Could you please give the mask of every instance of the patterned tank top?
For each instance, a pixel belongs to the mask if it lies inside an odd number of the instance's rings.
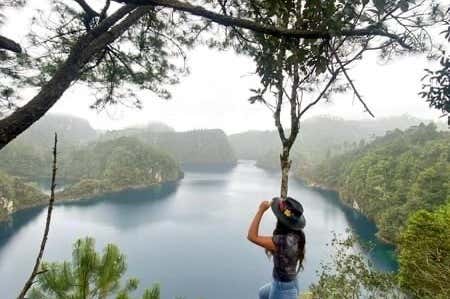
[[[273,236],[273,241],[277,249],[273,255],[274,266],[273,271],[273,278],[279,281],[285,282],[295,280],[297,276],[298,272],[298,256],[299,252],[298,248],[299,236],[292,233],[286,234],[279,234]]]

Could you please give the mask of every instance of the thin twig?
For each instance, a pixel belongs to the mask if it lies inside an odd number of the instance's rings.
[[[51,190],[47,212],[47,216],[46,220],[44,233],[42,239],[39,252],[35,262],[35,264],[31,274],[18,297],[18,299],[24,299],[26,294],[29,290],[34,282],[36,276],[45,272],[45,270],[39,270],[44,251],[48,237],[50,226],[52,213],[55,197],[55,189],[56,185],[55,182],[57,166],[57,135],[56,132],[54,136],[53,159],[52,171],[51,186]]]
[[[374,118],[375,118],[375,116],[371,111],[367,105],[364,101],[356,88],[356,87],[351,79],[342,63],[342,62],[336,53],[334,53],[336,60],[341,67],[341,69],[354,92],[354,93],[358,99],[364,107],[369,114]]]
[[[300,119],[303,115],[303,114],[307,112],[311,107],[315,105],[320,101],[337,77],[341,69],[340,67],[339,69],[334,72],[331,77],[327,84],[322,90],[321,92],[315,100],[307,105],[300,113],[299,116]]]

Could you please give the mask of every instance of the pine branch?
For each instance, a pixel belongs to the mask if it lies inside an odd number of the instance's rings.
[[[25,295],[29,290],[34,282],[34,279],[40,274],[44,273],[46,270],[39,270],[39,269],[43,255],[47,241],[50,228],[52,214],[55,197],[55,189],[56,185],[55,182],[57,166],[57,135],[56,132],[54,136],[53,159],[52,171],[51,186],[51,190],[47,212],[47,215],[44,232],[41,242],[40,249],[37,257],[35,263],[34,267],[30,276],[26,282],[21,292],[18,297],[18,299],[25,299]]]

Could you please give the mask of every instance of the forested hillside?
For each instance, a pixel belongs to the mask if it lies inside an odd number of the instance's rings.
[[[18,178],[9,176],[1,171],[0,172],[0,221],[7,220],[8,216],[12,213],[21,209],[44,203],[47,200],[47,196],[38,190],[31,186],[25,184]]]
[[[51,150],[53,134],[57,131],[59,138],[59,145],[58,158],[61,164],[67,170],[59,174],[60,179],[75,179],[83,174],[78,172],[76,165],[65,165],[78,158],[82,151],[89,151],[88,147],[98,141],[112,140],[121,137],[135,137],[154,148],[171,155],[177,162],[185,164],[217,164],[234,165],[236,161],[235,154],[228,141],[227,137],[222,130],[200,130],[184,132],[176,132],[170,127],[164,123],[152,122],[144,127],[126,129],[101,133],[93,129],[85,119],[60,115],[50,115],[43,118],[1,151],[0,156],[0,169],[11,175],[20,177],[27,181],[35,181],[50,178]],[[70,173],[72,168],[76,172]]]
[[[384,136],[376,138],[371,144],[363,145],[352,151],[326,160],[317,167],[303,168],[297,175],[309,183],[338,191],[342,199],[347,203],[359,209],[377,222],[380,237],[391,242],[397,242],[399,232],[404,225],[409,214],[419,209],[432,210],[450,199],[450,132],[438,132],[433,124],[426,125],[420,124],[404,131],[396,130],[389,132]]]
[[[85,119],[62,115],[47,115],[3,149],[0,153],[0,169],[11,175],[18,176],[30,181],[48,178],[50,177],[51,163],[51,148],[53,143],[54,133],[58,133],[59,160],[64,161],[69,154],[76,148],[83,146],[97,138],[98,134],[89,124]]]
[[[146,187],[171,181],[175,181],[182,177],[182,173],[176,161],[168,155],[143,143],[136,138],[130,137],[121,137],[117,139],[97,142],[73,152],[69,159],[64,161],[59,168],[60,176],[76,183],[66,188],[60,196],[73,198],[84,197],[109,192],[117,191],[128,188],[142,187]]]
[[[304,121],[301,125],[301,132],[298,139],[293,147],[291,157],[293,157],[294,163],[300,160],[310,163],[316,163],[332,156],[344,153],[372,140],[377,136],[381,136],[390,130],[399,129],[403,130],[411,126],[420,124],[421,120],[407,115],[402,116],[376,119],[377,120],[346,120],[337,118],[325,117],[315,117]],[[277,131],[250,131],[229,136],[230,141],[239,159],[248,159],[257,160],[257,165],[263,168],[272,169],[279,169],[279,155],[281,146]]]
[[[102,137],[104,139],[116,138],[118,136],[133,136],[154,147],[162,150],[170,154],[178,161],[183,164],[209,165],[214,164],[225,165],[232,165],[236,164],[236,156],[229,142],[227,137],[223,131],[218,129],[198,130],[182,132],[158,131],[151,130],[147,128],[141,129],[134,129],[113,131],[105,133]]]

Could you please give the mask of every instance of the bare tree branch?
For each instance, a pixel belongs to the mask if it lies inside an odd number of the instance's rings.
[[[353,82],[347,72],[344,65],[343,66],[342,62],[336,53],[334,52],[333,54],[336,59],[336,60],[341,67],[340,69],[341,69],[354,92],[354,93],[366,110],[371,116],[375,118],[374,114],[371,111],[367,105],[362,98]]]
[[[96,16],[100,16],[100,14],[93,9],[91,7],[86,1],[82,0],[72,0],[78,3],[85,12],[87,14],[92,17]]]
[[[339,69],[332,73],[332,75],[326,85],[322,90],[321,92],[315,100],[307,105],[299,114],[299,118],[301,118],[308,110],[319,102],[325,94],[329,88],[335,80],[339,73],[341,69],[340,67]]]
[[[106,0],[105,4],[100,14],[100,21],[101,21],[106,18],[108,9],[109,9],[111,2],[111,0]]]
[[[23,288],[18,297],[18,299],[24,299],[27,293],[31,287],[37,275],[41,274],[45,272],[45,270],[39,270],[39,269],[43,255],[47,241],[50,228],[52,212],[55,199],[55,191],[56,183],[55,183],[57,167],[57,135],[56,132],[54,136],[53,159],[52,171],[51,186],[51,190],[47,212],[47,215],[44,232],[41,242],[40,249],[30,276],[26,282]]]

